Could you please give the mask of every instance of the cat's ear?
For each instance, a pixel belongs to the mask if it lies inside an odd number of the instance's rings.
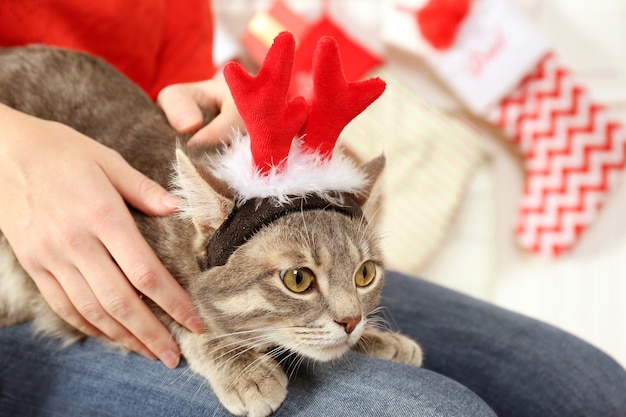
[[[377,206],[379,194],[378,190],[380,187],[378,186],[385,166],[385,156],[381,155],[368,162],[363,164],[360,168],[367,178],[367,184],[359,193],[353,196],[354,199],[361,208],[365,209],[369,206]]]
[[[219,227],[233,209],[234,203],[228,196],[228,188],[223,182],[216,178],[209,172],[201,167],[196,166],[182,149],[176,148],[175,176],[174,180],[175,192],[184,201],[179,210],[181,216],[191,220],[199,233],[204,234]]]

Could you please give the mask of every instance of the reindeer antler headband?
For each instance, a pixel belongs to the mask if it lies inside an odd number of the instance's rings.
[[[247,128],[248,135],[235,140],[221,158],[214,174],[228,184],[236,194],[237,206],[209,243],[209,265],[224,264],[232,252],[264,225],[290,212],[309,209],[332,209],[347,215],[361,215],[358,205],[345,194],[358,194],[369,181],[352,161],[341,155],[332,155],[340,133],[347,124],[382,94],[386,85],[379,77],[357,82],[346,82],[337,43],[332,37],[323,37],[318,42],[313,59],[313,97],[310,104],[301,97],[287,98],[295,54],[295,40],[290,32],[282,32],[275,39],[257,75],[252,77],[237,63],[229,63],[224,69],[224,75],[240,114]]]
[[[290,84],[295,53],[295,40],[290,32],[282,32],[275,39],[257,75],[252,77],[237,63],[229,63],[224,69],[224,76],[249,134],[249,142],[234,141],[229,155],[224,155],[221,166],[216,173],[229,184],[243,201],[255,197],[273,197],[282,202],[286,201],[290,195],[322,194],[326,191],[354,191],[363,187],[365,180],[359,170],[343,158],[331,158],[339,134],[347,124],[384,92],[385,84],[379,77],[357,82],[347,82],[344,76],[337,44],[333,38],[323,37],[318,42],[313,61],[313,97],[310,104],[301,97],[288,99],[287,94]]]

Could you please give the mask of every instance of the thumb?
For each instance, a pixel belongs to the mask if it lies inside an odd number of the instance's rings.
[[[201,110],[189,91],[187,91],[187,85],[177,84],[163,88],[157,98],[157,103],[161,108],[165,114],[168,121],[173,128],[181,133],[186,133],[195,130],[203,124],[203,116]]]
[[[171,194],[163,187],[128,164],[122,157],[114,158],[104,167],[105,173],[114,187],[126,202],[135,208],[149,215],[156,216],[163,216],[173,214],[181,202],[179,198]]]

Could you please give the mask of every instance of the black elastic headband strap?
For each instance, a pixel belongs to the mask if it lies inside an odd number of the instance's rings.
[[[242,205],[235,208],[216,231],[207,244],[207,251],[208,259],[199,261],[200,269],[207,269],[211,267],[225,265],[232,253],[266,225],[288,214],[308,210],[332,210],[350,217],[361,218],[363,214],[358,204],[348,196],[343,196],[341,204],[331,203],[315,194],[307,197],[294,197],[287,204],[278,205],[274,199],[268,198],[258,198],[245,201]]]

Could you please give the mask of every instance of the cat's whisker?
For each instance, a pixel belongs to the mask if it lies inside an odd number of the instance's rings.
[[[365,236],[365,232],[363,229],[364,225],[365,226],[365,230],[367,230],[367,226],[366,226],[368,223],[364,213],[359,219],[358,224],[357,233],[356,233],[361,242],[362,240],[363,242],[363,236]]]
[[[262,355],[257,358],[249,364],[244,367],[238,374],[234,376],[230,386],[236,382],[241,378],[245,376],[253,371],[257,368],[260,367],[263,362],[273,360],[277,363],[275,365],[267,375],[271,375],[276,367],[281,366],[275,359],[275,358],[270,355],[268,357],[267,353],[266,355]],[[284,349],[279,347],[278,347],[272,350],[280,349]]]
[[[281,365],[286,362],[290,359],[295,357],[295,361],[288,361],[287,366],[286,373],[289,379],[292,379],[293,375],[298,371],[301,365],[305,358],[301,355],[294,351],[290,351],[288,355],[279,362]]]
[[[285,327],[279,326],[269,326],[265,327],[261,327],[253,329],[226,333],[221,334],[214,336],[209,339],[210,342],[217,342],[221,339],[229,338],[233,338],[235,343],[240,343],[241,341],[247,339],[239,339],[238,337],[245,335],[249,335],[258,334],[258,336],[254,336],[248,339],[259,338],[265,336],[269,333],[283,331]]]
[[[374,321],[370,323],[369,324],[370,328],[374,328],[379,330],[388,331],[390,330],[387,322],[383,321]]]
[[[280,366],[291,357],[294,355],[298,356],[296,352],[290,351],[285,348],[278,346],[270,351],[269,355],[277,361],[277,363],[274,369],[279,366]],[[287,351],[287,355],[282,358],[279,360],[280,356],[284,355]],[[289,374],[288,377],[289,379]]]
[[[189,369],[191,368],[185,368],[179,375],[170,382],[170,386],[178,383],[182,378],[186,376],[185,382],[188,382],[193,376],[193,372]]]
[[[371,320],[368,320],[368,324],[367,322],[369,328],[376,329],[384,331],[393,331],[390,327],[387,321],[379,317]]]
[[[220,357],[219,360],[215,360],[216,367],[211,371],[216,374],[224,369],[224,368],[229,367],[239,358],[246,353],[255,349],[253,348],[248,348],[239,352],[235,355],[230,356],[226,358]],[[255,361],[261,359],[268,360],[272,359],[266,355],[260,355]],[[237,379],[241,376],[239,375],[235,377],[233,377],[235,381]]]
[[[368,232],[371,225],[377,224],[377,218],[379,214],[382,210],[382,205],[379,205],[374,212],[370,214],[369,222],[365,214],[368,210],[371,204],[375,204],[372,199],[368,199],[365,204],[363,208],[363,214],[359,220],[359,225],[357,231],[357,236],[359,237],[360,241],[366,243],[375,238],[377,239],[381,236],[368,236]]]
[[[364,214],[361,216],[359,226],[357,230],[357,236],[360,238],[361,242],[367,243],[374,237],[370,235],[369,231],[372,224],[375,224],[374,220],[378,215],[378,214],[382,209],[382,207],[378,207],[372,215],[371,221],[367,221],[367,219]]]
[[[276,346],[266,352],[265,354],[272,357],[272,358],[276,359],[285,352],[287,351],[286,348],[285,348],[281,346]]]
[[[374,198],[368,198],[365,203],[363,207],[363,211],[364,213],[368,212],[369,208],[374,204],[378,204],[378,206],[378,208],[370,215],[372,223],[374,221],[382,209],[383,205],[377,203],[379,203],[378,199]],[[365,214],[362,216],[365,217]]]
[[[278,331],[283,331],[286,329],[274,326],[273,326],[246,331],[236,332],[226,335],[220,335],[220,337],[212,338],[209,342],[224,338],[226,336],[238,336],[244,334],[262,333],[257,336],[253,336],[246,339],[236,339],[226,344],[222,344],[211,350],[205,353],[205,355],[210,356],[223,349],[228,349],[219,355],[215,360],[221,362],[224,358],[228,358],[222,362],[225,364],[229,362],[251,350],[258,350],[266,345],[274,343],[273,338],[266,333],[270,330],[275,332]]]
[[[370,350],[373,346],[373,341],[368,337],[364,335],[365,336],[362,336],[358,343],[358,347],[359,346],[361,350],[366,352]]]
[[[298,367],[299,356],[296,352],[290,351],[286,356],[279,361],[279,363],[284,369],[288,379],[291,379],[294,373],[297,371]],[[295,358],[295,361],[290,359]]]
[[[371,315],[372,317],[373,323],[379,323],[383,325],[380,329],[386,330],[399,331],[399,327],[395,319],[388,308],[385,306],[379,306],[374,309],[368,315],[368,322]]]
[[[266,340],[268,336],[264,334],[257,335],[239,339],[233,338],[229,341],[224,341],[225,337],[211,338],[207,341],[216,343],[216,347],[220,349],[227,348],[233,346],[239,346],[246,343],[255,342]],[[212,353],[212,351],[209,352]]]
[[[304,363],[306,367],[308,373],[314,373],[315,371],[315,367],[318,363],[317,361],[309,357],[302,355],[298,354],[294,352],[297,358],[294,366],[294,370],[293,373],[297,372],[302,366]]]
[[[206,389],[211,389],[209,384],[207,380],[206,380],[199,384],[198,385],[192,397],[192,399],[194,399],[198,396],[201,396],[203,391],[204,391],[203,388]]]
[[[217,342],[222,339],[229,338],[233,338],[235,343],[241,342],[241,340],[247,340],[245,339],[238,339],[238,337],[245,335],[249,335],[258,334],[258,336],[252,336],[250,339],[262,337],[267,335],[267,333],[275,331],[281,329],[277,327],[265,327],[263,328],[254,329],[250,330],[226,333],[218,335],[212,337],[207,341],[213,342]]]
[[[310,233],[309,234],[308,226],[306,221],[306,217],[304,215],[304,210],[300,209],[300,214],[302,219],[305,241],[309,249],[312,250],[314,247],[314,243]]]
[[[265,330],[258,330],[260,331],[242,333],[236,332],[238,333],[232,333],[224,334],[210,338],[207,342],[212,342],[216,343],[221,342],[225,339],[232,339],[232,341],[226,344],[222,344],[219,346],[226,347],[232,344],[237,344],[247,340],[254,340],[268,336],[267,335]],[[247,334],[247,335],[252,335],[241,339],[237,337],[239,337]],[[253,333],[258,333],[258,335],[254,336]]]
[[[389,318],[388,310],[386,308],[382,307],[378,307],[374,309],[367,315],[367,318],[368,322],[371,321],[383,321],[387,322]]]
[[[267,344],[270,341],[262,338],[260,342],[256,341],[239,341],[230,343],[227,345],[216,346],[215,348],[204,353],[205,357],[209,358],[214,362],[219,364],[218,369],[233,361],[238,357],[249,351],[259,350],[263,346]],[[214,355],[222,349],[228,349],[217,356]],[[232,347],[231,350],[227,348]]]
[[[207,356],[212,356],[212,354],[226,347],[235,346],[231,349],[226,351],[221,354],[214,359],[221,360],[228,356],[228,358],[225,362],[232,360],[237,357],[242,355],[249,351],[253,350],[257,350],[268,343],[270,339],[265,338],[261,338],[257,340],[246,340],[234,342],[228,345],[224,346],[220,346],[211,351],[206,353]]]
[[[387,308],[383,306],[378,306],[373,309],[372,309],[368,315],[368,316],[378,314],[379,312],[383,312],[383,311],[387,310]]]

